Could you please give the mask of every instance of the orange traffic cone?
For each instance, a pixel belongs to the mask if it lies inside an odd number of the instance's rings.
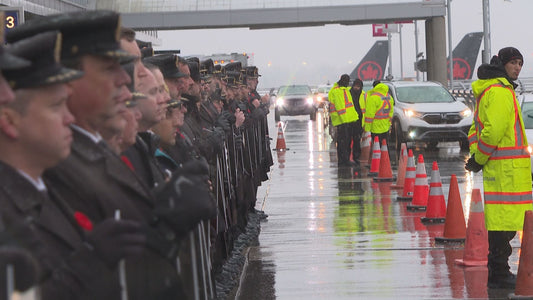
[[[509,295],[509,299],[533,299],[533,263],[531,259],[533,256],[533,211],[530,210],[525,212],[521,250],[518,269],[515,289],[515,293]]]
[[[466,231],[466,239],[463,259],[455,259],[456,264],[464,266],[483,266],[487,265],[488,245],[488,233],[485,224],[482,199],[481,194],[479,189],[472,189],[472,196],[468,224]]]
[[[368,174],[368,176],[369,176],[373,177],[378,175],[381,157],[381,153],[379,141],[379,137],[377,135],[374,140],[372,152],[372,158],[370,170]]]
[[[417,165],[415,182],[413,194],[413,198],[411,204],[407,205],[407,210],[426,210],[427,203],[429,194],[429,186],[427,180],[427,176],[425,168],[424,160],[422,154],[419,154]]]
[[[402,142],[401,147],[399,165],[397,174],[397,179],[396,184],[392,185],[391,186],[392,189],[402,189],[404,184],[405,178],[406,169],[408,156],[407,151],[406,144]]]
[[[420,219],[424,223],[444,223],[446,214],[446,205],[445,200],[442,189],[442,184],[439,170],[438,165],[436,161],[433,162],[432,171],[430,185],[429,195],[427,205],[426,216]]]
[[[369,160],[370,155],[371,143],[371,135],[369,131],[365,131],[361,140],[361,154],[359,159],[362,164],[367,164]]]
[[[272,150],[280,151],[284,151],[289,150],[286,146],[285,140],[283,132],[282,124],[280,121],[278,124],[278,131],[276,147],[276,148]]]
[[[446,215],[445,226],[443,234],[443,237],[436,237],[435,241],[439,243],[447,243],[445,242],[453,243],[464,242],[466,238],[466,227],[463,209],[460,194],[456,175],[452,174],[450,182],[450,187],[449,191],[447,208]]]
[[[395,179],[393,176],[391,167],[390,162],[390,158],[388,152],[387,143],[385,139],[383,139],[382,142],[380,158],[379,172],[377,177],[373,177],[374,181],[383,182],[392,181]]]
[[[279,165],[279,169],[283,169],[286,161],[285,156],[286,156],[286,152],[284,151],[278,151],[276,152],[277,156],[277,160]]]
[[[409,149],[408,152],[407,166],[406,167],[405,178],[402,196],[398,196],[397,199],[399,201],[411,201],[413,197],[416,173],[416,169],[414,161],[413,153],[411,149]]]

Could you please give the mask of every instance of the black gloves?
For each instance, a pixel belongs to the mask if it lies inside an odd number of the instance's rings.
[[[146,245],[146,237],[142,230],[141,225],[135,221],[127,220],[122,220],[108,219],[96,225],[92,231],[87,234],[87,243],[108,266],[113,267],[123,258],[141,254]]]
[[[258,107],[254,109],[251,115],[254,120],[261,120],[265,115],[264,111],[259,107]]]
[[[226,111],[228,120],[231,125],[235,125],[236,121],[236,119],[235,115]]]
[[[217,211],[216,204],[210,194],[208,182],[208,165],[205,159],[190,161],[184,164],[182,168],[177,170],[173,175],[169,182],[156,192],[157,203],[154,212],[159,218],[165,222],[180,235],[184,235],[196,226],[201,220],[208,220],[216,216]]]
[[[222,150],[225,138],[225,131],[218,127],[215,127],[212,132],[211,132],[207,135],[206,139],[209,144],[209,145],[214,151],[218,153]]]
[[[469,171],[472,171],[476,173],[480,171],[483,167],[483,165],[481,165],[475,161],[475,154],[472,154],[472,155],[468,160],[465,165],[465,169]]]
[[[15,289],[19,291],[24,291],[28,289],[32,286],[37,283],[38,271],[38,265],[36,261],[28,251],[22,248],[10,246],[0,246],[0,284],[3,288],[2,290],[5,294],[6,272],[6,266],[11,265],[14,270],[14,279]]]
[[[225,131],[223,132],[229,132],[231,128],[231,125],[229,119],[230,115],[228,111],[223,110],[218,116],[216,122],[216,126],[221,128]]]

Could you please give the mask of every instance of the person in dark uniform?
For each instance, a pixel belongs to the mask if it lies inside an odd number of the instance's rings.
[[[145,99],[138,100],[137,106],[142,115],[139,121],[139,131],[137,135],[135,144],[123,153],[129,160],[132,164],[135,172],[144,182],[148,187],[153,188],[165,182],[165,176],[158,164],[155,158],[155,152],[158,147],[158,137],[153,134],[151,127],[159,123],[165,116],[166,106],[169,99],[168,93],[166,94],[161,89],[155,77],[151,71],[149,71],[145,77],[141,78],[139,83],[135,82],[136,90],[145,95]]]
[[[3,179],[0,189],[0,213],[7,228],[18,227],[22,222],[28,227],[20,243],[37,258],[42,271],[39,276],[39,288],[41,299],[118,299],[120,292],[117,269],[118,261],[128,255],[142,253],[146,239],[139,222],[109,219],[94,225],[85,214],[71,207],[56,194],[52,187],[43,182],[42,175],[45,169],[53,166],[69,155],[73,135],[69,125],[74,119],[66,105],[68,90],[66,83],[82,77],[83,73],[75,70],[63,68],[59,63],[60,35],[57,31],[50,31],[16,42],[10,47],[10,51],[31,61],[32,65],[23,69],[3,72],[15,91],[15,101],[2,107],[0,127],[0,173]]]
[[[358,162],[361,154],[361,138],[363,131],[362,123],[363,121],[363,115],[360,103],[365,100],[360,97],[364,97],[363,87],[363,83],[358,77],[354,81],[350,90],[354,107],[359,117],[353,124],[352,133],[352,158],[354,162]]]
[[[172,158],[166,151],[165,149],[170,149],[174,147],[176,143],[176,136],[178,133],[178,128],[184,123],[184,113],[182,109],[183,103],[184,102],[171,99],[168,104],[166,115],[165,119],[160,122],[152,128],[154,133],[159,136],[160,140],[159,146],[155,152],[155,156],[160,166],[165,173],[171,174],[179,167],[179,163]]]
[[[7,276],[7,270],[8,266],[14,267],[14,289],[18,291],[25,291],[31,288],[36,282],[36,278],[39,271],[35,257],[31,255],[29,251],[21,247],[18,242],[20,234],[25,235],[25,231],[26,227],[14,230],[12,228],[6,229],[3,221],[0,217],[0,271],[0,289],[1,299],[7,299],[8,295]],[[0,69],[4,72],[11,70],[15,70],[27,67],[31,64],[31,62],[5,51],[4,44],[4,27],[0,27]],[[2,106],[13,102],[15,96],[6,79],[0,72],[0,111]],[[4,19],[4,13],[0,11],[0,18]]]
[[[63,35],[62,59],[64,63],[83,71],[85,75],[80,79],[71,83],[72,92],[67,100],[67,105],[77,120],[71,126],[73,130],[73,141],[70,155],[57,166],[46,171],[45,179],[76,211],[83,211],[96,225],[120,213],[120,218],[140,222],[148,237],[147,246],[139,258],[126,259],[125,264],[128,293],[130,299],[175,299],[183,296],[181,282],[176,270],[175,260],[180,238],[201,220],[212,217],[214,206],[204,177],[205,167],[199,164],[186,166],[167,184],[155,193],[139,179],[101,139],[99,131],[104,121],[125,109],[125,103],[131,96],[126,86],[131,80],[120,64],[130,61],[135,57],[121,49],[117,34],[120,28],[120,18],[117,13],[109,11],[84,11],[44,17],[29,21],[12,30],[7,37],[8,41],[14,41],[43,30],[58,29]],[[177,182],[181,178],[189,179]]]
[[[173,99],[180,99],[182,93],[186,90],[184,86],[187,86],[189,74],[185,74],[178,69],[178,57],[173,54],[162,54],[160,55],[150,56],[143,59],[143,62],[154,65],[158,67],[164,76],[165,82],[169,90],[170,97]]]

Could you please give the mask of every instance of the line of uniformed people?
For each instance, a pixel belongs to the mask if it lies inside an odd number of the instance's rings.
[[[361,152],[360,142],[364,132],[371,132],[372,142],[377,135],[381,144],[382,140],[388,140],[394,105],[394,98],[390,95],[388,86],[378,81],[373,81],[373,88],[365,93],[363,90],[363,83],[360,79],[356,78],[350,88],[350,76],[344,73],[328,93],[329,108],[329,112],[331,123],[336,129],[335,138],[337,145],[337,155],[339,167],[354,167],[359,168],[359,160]]]
[[[15,267],[15,289],[24,290],[30,287],[42,299],[120,299],[179,299],[216,298],[215,276],[231,253],[234,240],[245,230],[249,213],[262,214],[255,209],[257,188],[265,179],[272,163],[266,119],[268,107],[255,91],[259,74],[256,67],[243,68],[239,63],[216,67],[210,60],[200,62],[197,58],[186,59],[170,54],[143,57],[135,39],[135,31],[121,27],[119,14],[111,11],[87,11],[47,16],[29,21],[6,34],[8,46],[0,52],[0,171],[0,210],[1,224],[0,269]],[[11,281],[0,277],[0,284]],[[8,291],[13,287],[0,285]]]

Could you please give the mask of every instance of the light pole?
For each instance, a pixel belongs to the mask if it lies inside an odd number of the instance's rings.
[[[453,79],[454,75],[453,68],[453,56],[452,37],[451,16],[451,1],[453,0],[447,0],[447,10],[448,30],[448,39],[449,57],[448,61],[449,69],[449,89],[453,89]]]
[[[482,63],[489,63],[490,61],[491,53],[490,32],[490,17],[489,0],[483,0],[483,29],[484,37],[483,35],[484,43],[484,49],[482,52]]]
[[[417,62],[419,58],[418,53],[419,55],[418,33],[417,20],[414,20],[414,26],[415,44],[415,53],[417,53],[416,60],[415,64]],[[420,79],[420,72],[418,68],[419,67],[415,67],[416,73],[416,78],[418,82]]]

